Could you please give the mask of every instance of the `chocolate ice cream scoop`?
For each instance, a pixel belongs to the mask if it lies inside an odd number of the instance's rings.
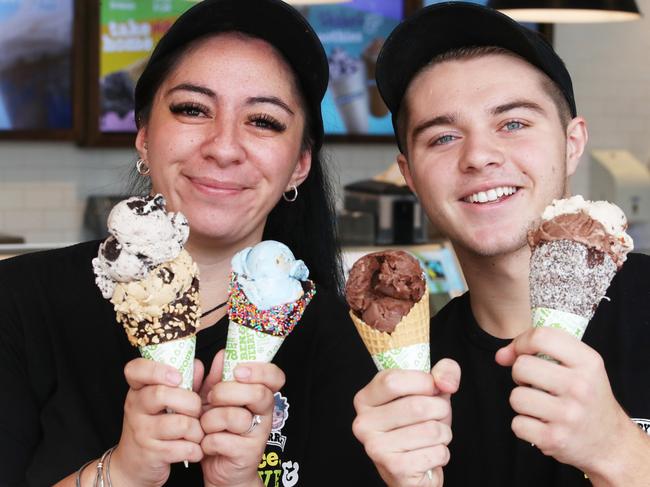
[[[353,312],[364,321],[367,325],[384,332],[392,332],[400,321],[422,297],[426,289],[426,285],[421,267],[415,258],[406,252],[398,250],[389,250],[367,254],[356,261],[350,271],[346,286],[346,299]]]

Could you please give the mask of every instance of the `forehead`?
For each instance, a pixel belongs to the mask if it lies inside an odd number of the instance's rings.
[[[177,82],[179,78],[197,78],[196,81],[213,84],[227,82],[235,79],[239,82],[245,81],[262,85],[266,84],[269,88],[290,90],[294,91],[297,86],[293,72],[284,58],[276,48],[264,40],[238,32],[228,32],[209,36],[195,41],[182,55],[179,62],[170,74],[166,82]]]
[[[411,115],[423,110],[447,111],[451,109],[455,111],[474,110],[489,106],[495,103],[501,103],[504,96],[532,98],[539,102],[552,103],[552,99],[543,88],[543,74],[534,66],[520,58],[505,54],[491,54],[465,59],[443,61],[432,66],[427,66],[413,78],[404,97]]]

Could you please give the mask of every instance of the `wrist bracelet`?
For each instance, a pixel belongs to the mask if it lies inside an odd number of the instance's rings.
[[[87,462],[81,466],[77,472],[75,479],[75,483],[76,487],[81,487],[81,477],[83,472],[85,468],[95,461],[94,459]]]
[[[104,471],[106,470],[107,474],[108,487],[112,487],[109,470],[110,464],[110,458],[115,447],[115,445],[106,451],[101,457],[96,467],[96,474],[95,481],[92,487],[105,487],[104,478]],[[106,469],[104,467],[105,463],[108,459],[109,463],[106,465]]]
[[[116,446],[114,446],[114,447],[110,449],[106,459],[106,468],[105,468],[108,487],[112,487],[112,483],[110,473],[110,467],[112,455],[114,450],[115,450]]]

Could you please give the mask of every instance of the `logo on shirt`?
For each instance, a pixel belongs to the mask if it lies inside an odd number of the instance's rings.
[[[262,457],[262,461],[258,466],[258,473],[265,487],[293,487],[298,483],[299,477],[299,463],[291,460],[284,461],[282,454],[272,451],[266,451]],[[287,438],[281,432],[289,416],[288,410],[289,406],[288,400],[278,392],[274,396],[274,407],[271,431],[267,444],[278,447],[283,451]]]
[[[283,451],[286,441],[286,436],[281,434],[281,430],[284,426],[289,416],[288,410],[289,408],[289,404],[287,398],[283,396],[278,392],[274,394],[274,406],[271,431],[267,444],[277,446]]]
[[[647,434],[650,435],[650,419],[636,418],[631,418],[641,429],[643,431]]]

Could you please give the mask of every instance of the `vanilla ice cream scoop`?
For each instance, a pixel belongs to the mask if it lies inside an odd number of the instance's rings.
[[[167,212],[165,208],[165,199],[161,194],[150,196],[129,198],[118,203],[112,210],[108,218],[108,229],[110,236],[101,244],[98,255],[92,262],[96,277],[96,282],[106,300],[112,296],[117,282],[128,282],[144,278],[152,269],[162,263],[175,259],[181,251],[189,235],[189,226],[185,217],[180,213]]]
[[[307,280],[309,273],[308,269],[302,260],[296,260],[290,249],[285,245],[276,241],[266,240],[253,247],[246,248],[236,254],[232,260],[232,269],[237,275],[237,282],[250,302],[261,310],[292,302],[300,298],[304,293],[301,281]]]

